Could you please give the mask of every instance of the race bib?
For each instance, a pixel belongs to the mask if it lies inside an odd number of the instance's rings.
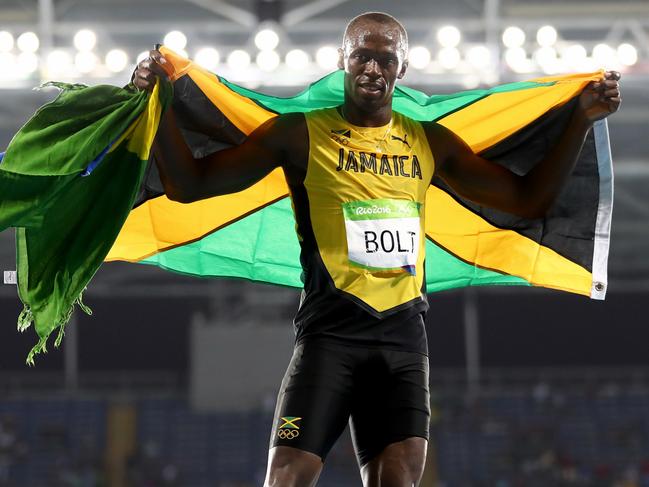
[[[419,203],[405,200],[383,199],[350,202],[342,204],[348,245],[348,256],[350,264],[374,272],[405,272],[415,275],[419,250],[420,228]]]

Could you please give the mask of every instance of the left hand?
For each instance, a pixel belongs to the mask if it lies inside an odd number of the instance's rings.
[[[585,119],[591,123],[604,118],[618,110],[621,103],[621,96],[619,82],[621,75],[618,71],[607,71],[602,79],[598,81],[592,82],[584,88],[579,98],[579,107]]]

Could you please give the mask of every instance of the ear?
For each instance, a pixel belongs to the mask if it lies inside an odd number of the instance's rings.
[[[408,60],[403,61],[403,65],[398,75],[397,76],[398,79],[402,79],[404,77],[407,70],[408,64]]]
[[[337,63],[338,69],[345,70],[344,59],[344,51],[342,48],[338,48],[338,65]]]

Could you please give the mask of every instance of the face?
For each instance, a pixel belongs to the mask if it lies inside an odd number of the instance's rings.
[[[367,111],[371,111],[391,103],[396,80],[404,76],[407,66],[404,56],[405,47],[398,30],[387,30],[378,24],[368,22],[355,28],[347,37],[344,42],[343,48],[339,49],[339,68],[345,70],[345,91],[346,97],[359,107]]]

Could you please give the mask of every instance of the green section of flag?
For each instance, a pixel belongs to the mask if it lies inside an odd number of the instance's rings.
[[[491,94],[516,91],[545,86],[552,86],[555,82],[540,83],[531,81],[524,81],[505,84],[486,89],[466,91],[447,95],[436,95],[430,96],[417,90],[400,85],[396,87],[393,100],[393,106],[395,110],[413,119],[423,121],[435,120],[464,107]],[[278,113],[299,112],[308,112],[315,109],[329,107],[341,104],[344,98],[343,88],[344,71],[338,70],[322,78],[294,97],[284,98],[264,94],[238,86],[220,77],[222,83],[241,95],[256,101],[266,108]]]
[[[302,270],[299,264],[299,245],[295,231],[295,222],[289,199],[285,198],[205,237],[198,241],[168,250],[141,261],[181,273],[209,277],[236,277],[299,288],[303,285],[300,279]],[[464,262],[428,240],[426,244],[426,279],[428,292],[473,285],[505,284],[514,285],[530,285],[527,281],[521,278],[479,268]]]

